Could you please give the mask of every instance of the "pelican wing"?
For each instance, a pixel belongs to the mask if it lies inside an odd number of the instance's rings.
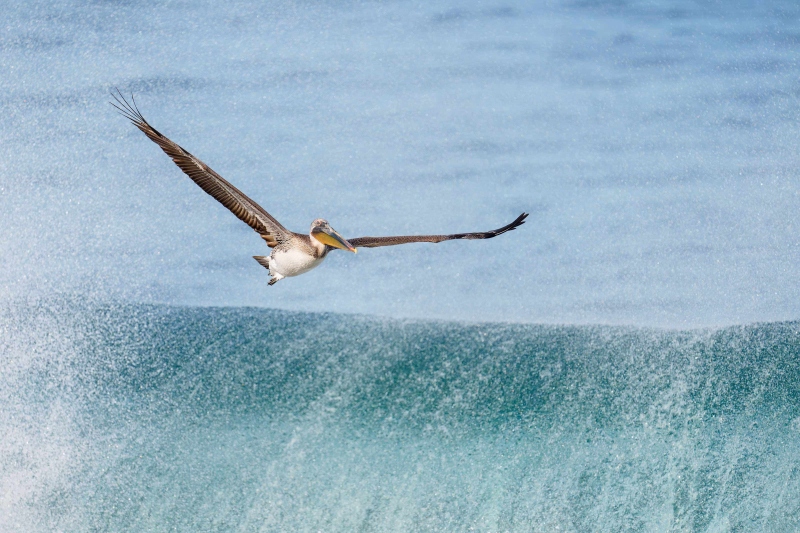
[[[524,223],[527,213],[523,213],[509,224],[498,229],[486,232],[465,233],[446,235],[393,236],[387,237],[361,237],[347,240],[355,247],[377,247],[397,245],[418,242],[425,242],[436,243],[448,240],[463,239],[489,239],[515,229]]]
[[[119,96],[111,93],[117,103],[112,105],[117,109],[150,139],[158,145],[175,163],[180,169],[207,193],[217,200],[241,220],[247,224],[262,236],[269,246],[273,247],[292,238],[293,234],[285,228],[259,205],[193,155],[155,129],[147,122],[138,109],[134,100],[130,103],[117,91]]]

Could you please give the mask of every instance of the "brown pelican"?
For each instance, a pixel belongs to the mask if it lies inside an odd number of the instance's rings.
[[[435,243],[456,239],[489,239],[512,230],[523,224],[528,214],[524,212],[508,225],[492,231],[443,235],[432,235],[344,238],[324,219],[317,219],[312,222],[309,234],[300,234],[288,230],[259,205],[193,155],[152,127],[141,114],[132,95],[130,104],[118,90],[116,95],[111,93],[116,103],[110,103],[169,156],[183,172],[205,191],[258,233],[272,250],[270,256],[254,256],[258,263],[268,269],[272,277],[269,286],[284,278],[302,274],[318,266],[332,249],[341,249],[357,253],[357,247],[377,247],[419,242]]]

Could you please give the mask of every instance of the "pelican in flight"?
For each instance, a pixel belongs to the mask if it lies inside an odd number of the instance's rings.
[[[445,235],[430,235],[345,238],[335,231],[325,219],[314,219],[308,234],[302,234],[289,231],[264,209],[200,160],[152,127],[141,114],[132,95],[130,104],[118,90],[111,104],[169,156],[180,169],[207,193],[227,208],[236,216],[256,231],[272,250],[270,256],[254,256],[255,260],[269,271],[272,277],[268,284],[272,285],[284,278],[300,275],[318,266],[332,249],[341,249],[356,253],[358,247],[372,248],[418,242],[438,243],[446,240],[463,239],[489,239],[515,229],[523,223],[528,214],[524,212],[509,224],[491,231]]]

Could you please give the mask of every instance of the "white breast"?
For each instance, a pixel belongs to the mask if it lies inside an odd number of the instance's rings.
[[[271,256],[270,271],[273,275],[278,274],[286,277],[296,276],[305,273],[319,265],[324,260],[324,256],[316,258],[298,249],[293,248],[288,250],[275,251]]]

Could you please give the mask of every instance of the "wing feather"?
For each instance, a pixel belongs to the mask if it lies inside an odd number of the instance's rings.
[[[285,228],[259,205],[218,174],[199,159],[152,127],[141,114],[132,95],[130,104],[117,89],[118,95],[111,93],[117,104],[111,103],[114,107],[166,153],[184,173],[206,192],[227,208],[236,216],[260,234],[272,246],[290,239],[293,234]]]
[[[446,235],[393,236],[385,237],[361,237],[347,240],[355,247],[364,247],[368,248],[397,245],[418,242],[422,242],[437,243],[448,240],[465,239],[489,239],[515,229],[525,223],[528,213],[523,213],[514,220],[514,221],[507,225],[492,231],[484,232],[465,233]]]

